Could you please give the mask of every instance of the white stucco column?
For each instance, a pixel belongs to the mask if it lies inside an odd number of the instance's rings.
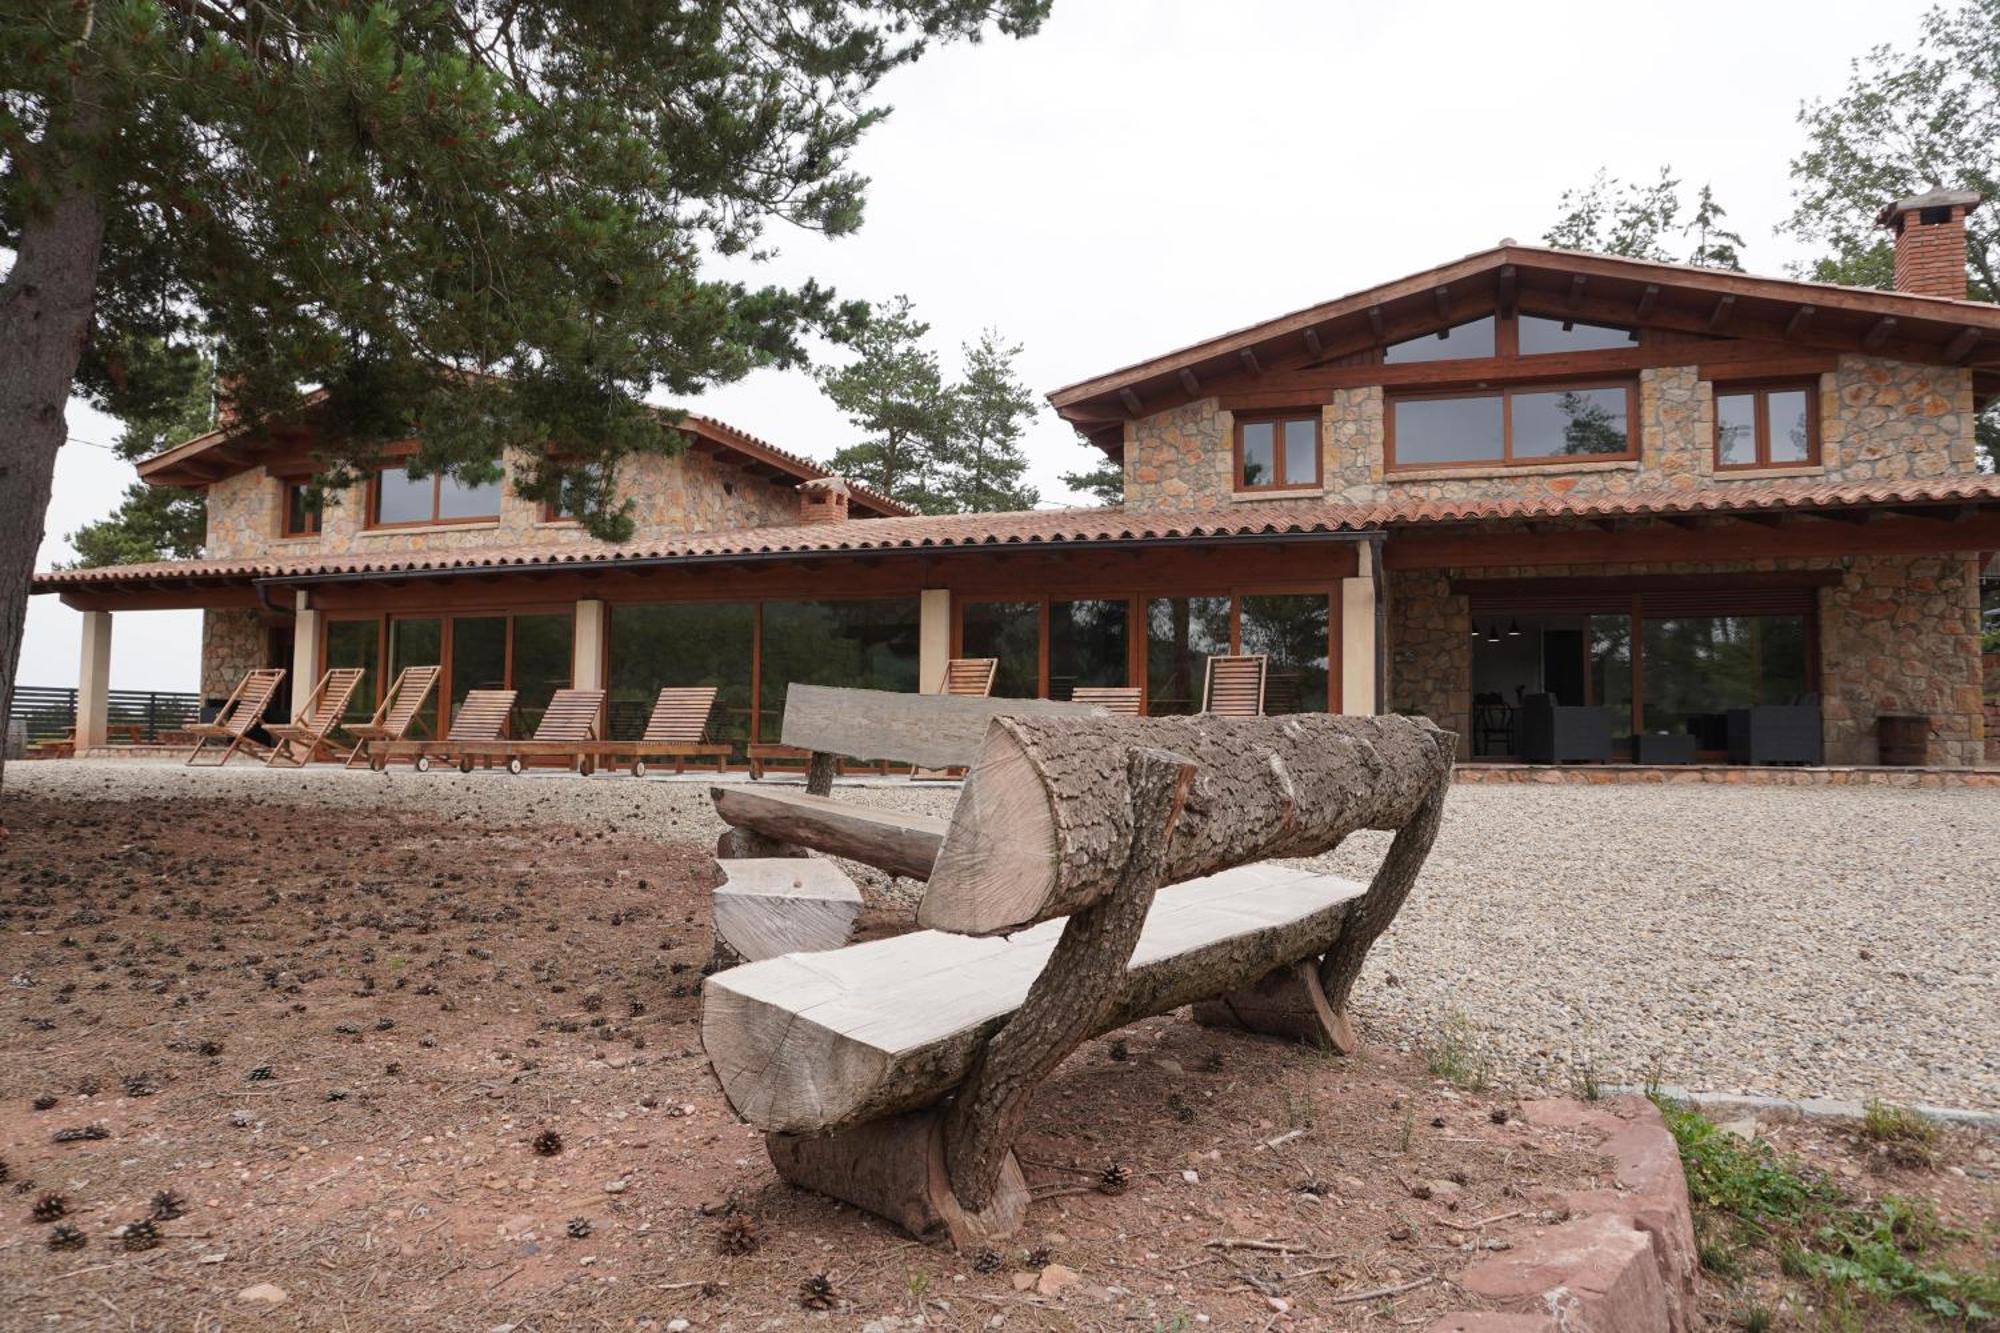
[[[1373,577],[1370,553],[1365,549],[1358,549],[1357,577],[1342,579],[1340,591],[1341,637],[1341,712],[1353,715],[1372,715],[1380,711],[1376,693],[1377,644],[1376,623],[1377,586]]]
[[[578,600],[574,609],[572,687],[580,689],[604,688],[604,657],[607,608],[603,600]]]
[[[937,692],[943,689],[951,651],[952,596],[949,588],[921,589],[920,596],[919,692]]]
[[[82,615],[81,655],[79,676],[75,743],[78,754],[107,745],[109,674],[112,634],[112,613],[105,611],[84,611]]]
[[[317,681],[321,614],[310,606],[308,591],[301,589],[296,591],[292,662],[290,673],[292,718],[297,719],[303,715]],[[374,695],[379,698],[386,687],[386,682],[375,682]]]

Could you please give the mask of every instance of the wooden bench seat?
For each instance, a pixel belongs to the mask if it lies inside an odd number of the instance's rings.
[[[703,1044],[732,1108],[745,1122],[769,1132],[802,1133],[832,1129],[929,1105],[966,1078],[985,1035],[1016,1010],[1048,960],[1066,923],[1058,918],[1010,936],[976,937],[926,930],[827,952],[798,953],[719,972],[704,983]],[[1328,920],[1366,890],[1359,882],[1258,862],[1162,889],[1155,897],[1130,960],[1120,998],[1101,1022],[1100,1032],[1254,983],[1275,965],[1292,962],[1325,934]]]

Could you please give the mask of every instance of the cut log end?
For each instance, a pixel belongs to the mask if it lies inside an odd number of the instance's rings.
[[[781,856],[775,858],[718,860],[725,881],[713,894],[713,927],[719,942],[745,961],[758,961],[788,953],[824,951],[846,945],[864,903],[858,887],[830,861]]]
[[[1346,1011],[1330,1003],[1321,983],[1315,962],[1309,960],[1270,972],[1252,986],[1193,1005],[1193,1018],[1202,1026],[1236,1029],[1304,1043],[1348,1057],[1358,1053],[1361,1045]]]
[[[948,885],[946,892],[927,891],[918,911],[919,926],[960,934],[988,934],[1038,920],[1056,871],[1057,847],[1054,814],[1044,786],[1019,742],[1006,730],[996,726],[989,731],[977,767],[965,783],[931,873],[931,881]]]
[[[987,1206],[975,1211],[964,1208],[951,1192],[946,1171],[940,1115],[927,1111],[864,1123],[831,1135],[766,1135],[767,1149],[778,1175],[789,1183],[836,1198],[891,1220],[919,1239],[943,1233],[961,1252],[985,1248],[1013,1236],[1025,1219],[1030,1196],[1021,1169],[1010,1151],[1002,1171],[999,1185]]]

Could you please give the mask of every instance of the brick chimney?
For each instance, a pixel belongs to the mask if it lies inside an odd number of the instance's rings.
[[[1897,291],[1965,300],[1967,293],[1965,217],[1983,202],[1978,192],[1938,189],[1885,206],[1878,215],[1877,223],[1895,232],[1894,284]]]
[[[800,497],[799,521],[804,524],[836,523],[848,520],[851,492],[846,483],[838,477],[827,477],[804,482],[796,488]]]

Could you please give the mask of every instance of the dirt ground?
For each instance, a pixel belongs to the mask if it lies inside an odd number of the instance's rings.
[[[1087,1045],[1042,1090],[1020,1151],[1040,1200],[1011,1250],[979,1258],[912,1241],[874,1218],[784,1185],[721,1099],[699,1049],[699,985],[709,954],[707,849],[602,829],[477,830],[418,816],[242,801],[66,801],[11,795],[0,803],[0,997],[0,1328],[646,1329],[889,1328],[1383,1329],[1421,1327],[1431,1313],[1476,1305],[1450,1279],[1476,1259],[1554,1221],[1557,1195],[1608,1183],[1590,1145],[1518,1121],[1504,1096],[1459,1091],[1429,1076],[1421,1060],[1384,1051],[1348,1061],[1163,1017]],[[832,1309],[807,1310],[805,1285],[823,1275]],[[1114,1162],[1132,1177],[1115,1197],[1095,1185]],[[904,928],[905,909],[879,907],[871,930]],[[50,1247],[60,1225],[81,1248]]]

